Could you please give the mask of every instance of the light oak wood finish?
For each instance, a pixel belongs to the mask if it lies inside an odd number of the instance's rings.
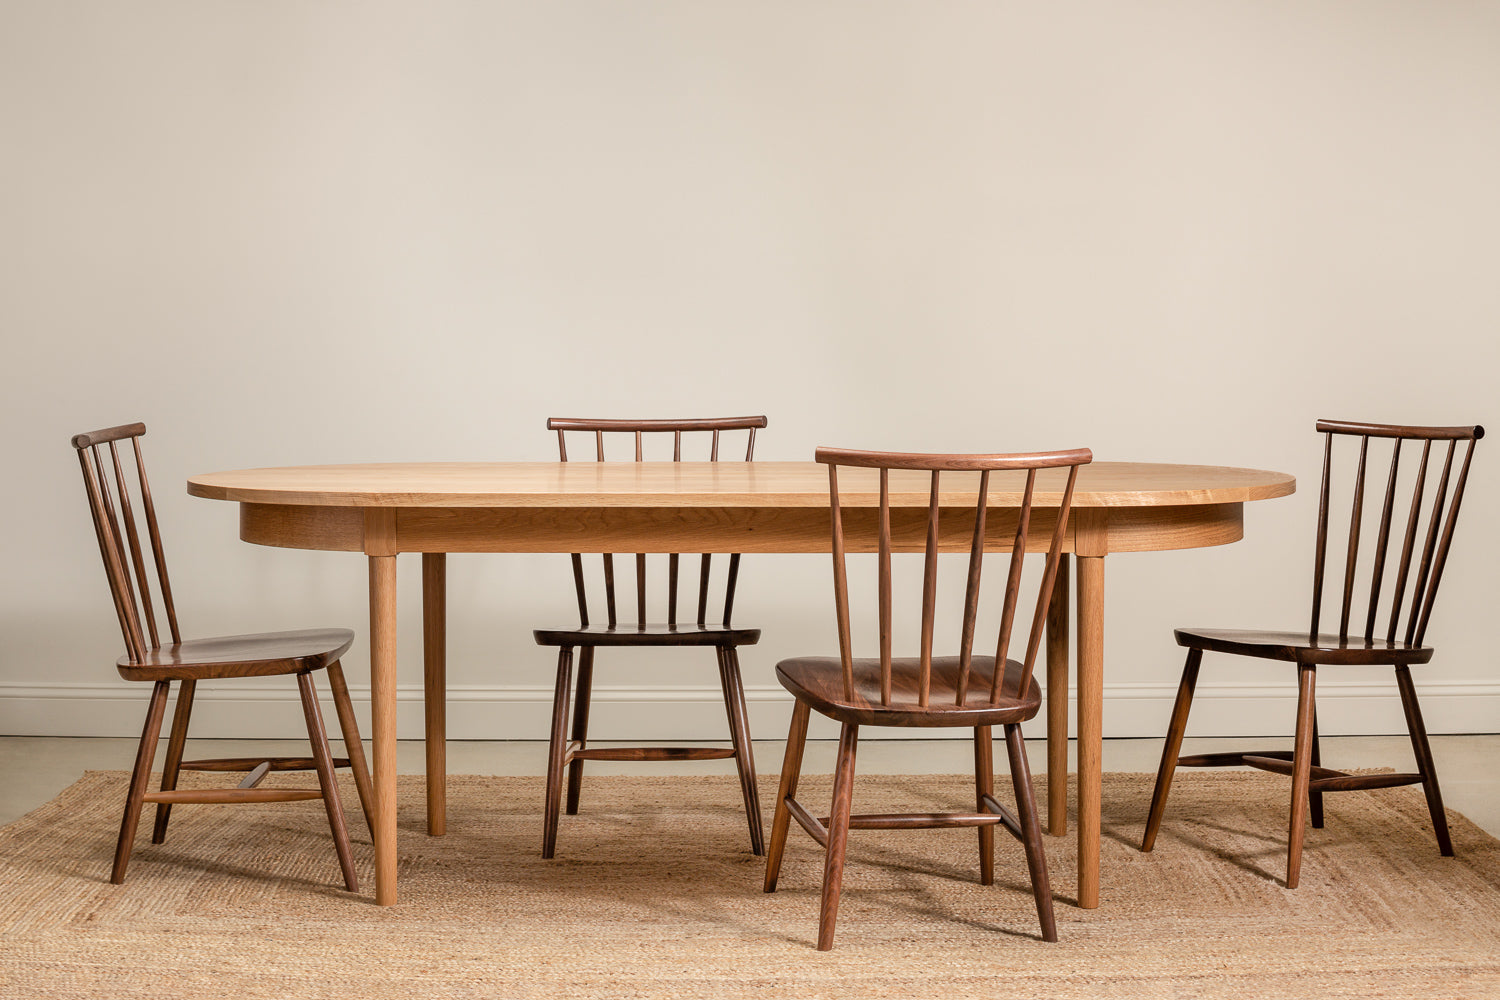
[[[593,509],[602,507],[809,508],[827,513],[827,477],[814,462],[576,462],[364,464],[253,469],[195,475],[189,481],[189,494],[203,498],[285,506]],[[1074,507],[1168,507],[1242,503],[1287,495],[1295,484],[1292,476],[1259,470],[1210,466],[1098,461],[1079,474]],[[840,481],[841,496],[849,506],[877,507],[880,476],[874,469],[852,469]],[[891,507],[928,507],[928,483],[924,474],[898,470],[890,474]],[[971,507],[979,473],[959,471],[945,474],[939,500],[943,507]],[[1020,503],[1025,473],[999,471],[991,476],[990,507],[1011,509]],[[1058,504],[1067,473],[1046,469],[1038,474],[1035,498],[1039,511]]]
[[[358,731],[338,662],[355,637],[348,629],[317,629],[184,640],[181,635],[161,536],[142,454],[145,424],[135,423],[77,435],[72,440],[80,464],[97,540],[126,649],[115,665],[122,678],[154,685],[129,787],[111,874],[112,883],[123,883],[143,807],[156,803],[152,843],[164,844],[174,803],[270,803],[322,798],[346,888],[359,891],[350,845],[333,770],[352,761],[332,758],[312,675],[325,668],[333,680],[333,694],[351,757],[363,762]],[[312,758],[182,760],[198,680],[293,675],[297,683],[312,750]],[[183,770],[248,773],[237,788],[178,790],[176,785]],[[159,791],[147,790],[172,682],[180,684]],[[273,770],[315,770],[319,782],[316,789],[259,789],[259,782]],[[367,817],[371,783],[367,775],[356,779]]]
[[[1068,778],[1067,747],[1069,696],[1069,591],[1071,558],[1065,553],[1060,560],[1057,573],[1057,591],[1049,608],[1046,631],[1046,681],[1048,748],[1047,763],[1048,785],[1048,834],[1062,837],[1067,831]]]
[[[397,900],[396,867],[396,777],[397,580],[395,555],[372,555],[368,557],[371,630],[371,672],[372,728],[376,828],[373,834],[375,853],[376,900],[379,905],[393,905]]]
[[[429,836],[443,836],[446,831],[446,553],[423,553],[424,706],[426,767],[429,788],[427,821]]]
[[[393,544],[403,551],[564,553],[581,544],[599,552],[760,553],[823,552],[828,543],[816,540],[830,530],[826,511],[780,507],[715,507],[700,501],[700,506],[672,509],[657,507],[555,508],[394,508],[389,511],[396,522]],[[1242,506],[1238,502],[1161,508],[1110,507],[1108,513],[1111,552],[1157,551],[1218,545],[1237,541],[1243,535]],[[270,504],[256,503],[241,506],[240,537],[249,542],[282,547],[363,552],[363,516],[360,508],[302,507],[293,518]],[[925,533],[925,512],[899,509],[891,513],[895,552],[921,551]],[[853,509],[846,524],[851,552],[876,552],[877,532],[873,512]],[[1003,508],[994,508],[987,523],[988,548],[1005,549],[1014,533],[1014,517]],[[940,552],[964,552],[969,547],[969,532],[957,517],[940,528]],[[1038,510],[1039,520],[1051,514]]]
[[[400,552],[827,552],[830,542],[826,470],[815,463],[642,463],[433,463],[299,467],[232,471],[195,476],[187,482],[190,494],[240,503],[240,537],[246,541],[273,546],[359,552],[376,558]],[[1100,520],[1085,537],[1098,555],[1228,544],[1243,537],[1243,503],[1289,495],[1296,481],[1282,473],[1207,466],[1096,462],[1080,471],[1064,551],[1072,553],[1079,516],[1096,507]],[[375,705],[376,784],[393,808],[377,815],[377,855],[391,859],[377,874],[378,899],[394,902],[394,616],[395,584],[392,570],[387,599],[372,602],[372,644],[383,634],[388,652],[372,659]],[[849,552],[877,550],[878,473],[850,469],[843,497]],[[925,486],[895,474],[891,481],[893,550],[921,551],[929,496]],[[947,473],[941,494],[941,551],[969,551],[970,540],[958,510],[972,504],[974,473]],[[998,472],[989,499],[985,550],[1009,551],[1018,493],[1006,489]],[[1045,472],[1038,475],[1035,530],[1043,532],[1058,497]],[[1098,815],[1098,801],[1082,797],[1078,813]],[[1065,738],[1061,729],[1049,733],[1049,748]],[[372,572],[372,593],[387,591]],[[392,844],[388,855],[378,846],[384,838]],[[1102,591],[1095,589],[1088,600],[1102,601]]]
[[[1100,801],[1102,774],[1103,669],[1104,631],[1103,599],[1104,591],[1104,557],[1100,555],[1077,556],[1078,582],[1078,632],[1077,701],[1078,801],[1091,803]],[[1098,811],[1080,807],[1078,813],[1078,905],[1084,908],[1098,907],[1101,819]]]
[[[1287,888],[1298,887],[1306,826],[1323,827],[1323,795],[1328,792],[1374,789],[1421,783],[1441,855],[1453,852],[1436,773],[1410,669],[1430,661],[1435,651],[1423,641],[1450,549],[1476,443],[1485,434],[1482,427],[1419,427],[1322,420],[1316,425],[1325,442],[1316,536],[1310,623],[1307,630],[1175,629],[1175,640],[1188,651],[1141,843],[1142,852],[1154,849],[1176,767],[1247,765],[1292,777],[1286,875]],[[1236,655],[1242,668],[1262,672],[1272,661],[1297,667],[1298,701],[1293,750],[1178,756],[1204,651]],[[1377,665],[1393,667],[1417,766],[1416,773],[1361,775],[1322,768],[1315,700],[1317,669]],[[1346,544],[1340,559],[1330,525],[1335,475],[1334,456],[1341,439],[1352,439],[1341,446],[1356,460]],[[1371,490],[1380,511],[1372,550],[1361,542],[1366,520],[1368,466],[1382,462],[1389,455],[1384,487]],[[1337,600],[1338,632],[1323,631],[1325,595]],[[1343,570],[1342,592],[1324,589],[1329,563]],[[1414,477],[1402,476],[1403,456],[1409,464],[1414,451],[1418,462]],[[1365,559],[1372,563],[1368,574],[1360,572]],[[1456,463],[1460,444],[1465,444],[1461,463]]]

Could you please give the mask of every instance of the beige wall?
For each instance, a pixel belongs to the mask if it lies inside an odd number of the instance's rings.
[[[187,474],[254,465],[370,460],[550,458],[545,416],[768,413],[761,458],[804,459],[818,443],[942,450],[1091,446],[1100,458],[1233,464],[1294,471],[1305,491],[1247,511],[1247,540],[1224,549],[1118,557],[1109,566],[1107,732],[1161,733],[1180,661],[1173,624],[1299,624],[1305,614],[1320,417],[1495,425],[1500,297],[1500,4],[1444,2],[998,3],[923,2],[129,3],[8,0],[0,5],[0,312],[6,476],[0,534],[0,732],[125,733],[138,728],[142,692],[114,678],[115,634],[67,435],[91,427],[142,418],[185,622],[194,633],[365,622],[363,562],[354,556],[257,549],[236,541],[234,509],[183,495]],[[498,556],[452,558],[453,733],[460,737],[541,736],[552,661],[528,629],[569,618],[566,559]],[[1441,652],[1421,682],[1435,730],[1496,729],[1500,684],[1488,636],[1496,612],[1500,459],[1481,448],[1460,543],[1431,632]],[[780,736],[787,712],[770,670],[778,656],[832,648],[828,571],[824,558],[747,559],[741,614],[767,631],[744,664],[759,735]],[[713,667],[690,661],[601,668],[603,732],[717,733]],[[1199,714],[1206,729],[1287,732],[1292,708],[1280,675],[1208,666]],[[1375,674],[1323,685],[1326,731],[1393,731],[1400,715]],[[228,733],[296,732],[291,691],[209,692],[202,710]],[[402,680],[418,682],[415,561],[403,567]],[[359,680],[367,663],[363,637],[348,660]],[[413,701],[402,732],[419,733]]]

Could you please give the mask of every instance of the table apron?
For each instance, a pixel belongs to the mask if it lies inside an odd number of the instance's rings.
[[[828,509],[796,507],[675,508],[647,507],[501,508],[347,507],[241,503],[239,536],[246,542],[280,547],[337,551],[377,551],[366,545],[367,514],[378,511],[383,520],[394,516],[395,552],[676,552],[813,553],[830,551],[830,530]],[[1077,509],[1062,544],[1065,551],[1092,554],[1201,547],[1232,543],[1243,536],[1243,503]],[[891,511],[893,547],[896,551],[922,551],[926,511],[900,508]],[[843,516],[848,551],[875,551],[877,511],[870,508],[845,508]],[[973,528],[973,513],[956,508],[939,519],[942,551],[969,552]],[[1009,508],[991,508],[986,519],[987,550],[1009,550],[1016,534],[1017,511]],[[1028,552],[1046,551],[1055,525],[1055,510],[1035,509],[1028,534]],[[1085,545],[1076,549],[1075,528]]]

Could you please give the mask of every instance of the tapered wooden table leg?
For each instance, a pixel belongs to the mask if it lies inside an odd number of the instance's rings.
[[[1078,905],[1083,908],[1095,908],[1099,906],[1102,754],[1104,556],[1078,556],[1077,561],[1078,593],[1078,709]]]
[[[432,836],[443,836],[446,828],[446,553],[423,553],[423,598],[424,684],[427,814],[428,833]]]
[[[1047,770],[1048,781],[1047,832],[1054,836],[1064,836],[1067,831],[1068,765],[1069,652],[1070,558],[1065,552],[1060,557],[1052,600],[1049,606],[1046,628]]]
[[[397,900],[396,877],[397,868],[396,753],[396,612],[397,608],[396,559],[395,555],[369,556],[372,711],[375,817],[374,843],[375,853],[376,900],[379,905],[393,905]]]

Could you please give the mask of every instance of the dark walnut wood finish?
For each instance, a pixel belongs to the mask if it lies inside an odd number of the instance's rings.
[[[110,881],[122,884],[144,804],[157,803],[152,843],[163,843],[173,804],[271,802],[323,799],[345,886],[357,893],[358,883],[333,768],[352,767],[368,824],[373,802],[371,782],[339,658],[351,645],[355,634],[348,629],[319,629],[188,640],[181,638],[163,547],[139,443],[146,426],[136,423],[77,435],[71,440],[78,454],[101,555],[127,651],[116,663],[122,678],[154,684],[131,779]],[[196,684],[199,680],[280,675],[296,675],[313,757],[182,760]],[[328,673],[350,758],[332,757],[311,674],[324,668]],[[177,790],[177,782],[183,770],[249,772],[237,788]],[[147,790],[173,681],[179,683],[160,791]],[[318,788],[259,788],[260,781],[271,771],[314,770],[319,778]],[[139,486],[139,501],[132,500],[132,478]]]
[[[740,560],[738,553],[728,555],[720,621],[710,619],[713,557],[702,553],[696,568],[696,605],[682,609],[693,618],[679,620],[681,557],[677,552],[667,556],[665,623],[648,621],[647,555],[634,555],[634,621],[621,621],[613,554],[602,555],[605,623],[592,623],[582,554],[571,555],[579,618],[577,627],[538,629],[534,633],[537,644],[560,648],[550,742],[542,856],[554,857],[563,784],[563,770],[567,770],[565,811],[572,816],[578,811],[585,760],[696,760],[734,758],[738,768],[753,854],[764,855],[764,842],[750,734],[737,648],[758,642],[760,630],[730,625]],[[596,648],[603,646],[656,647],[708,646],[715,650],[733,749],[644,747],[599,749],[586,746]],[[567,435],[575,432],[593,437],[593,461],[605,462],[605,435],[629,435],[633,440],[633,461],[645,461],[645,435],[672,435],[672,461],[682,462],[684,435],[708,436],[706,459],[719,462],[722,435],[745,433],[744,460],[752,462],[756,431],[768,425],[765,416],[723,418],[654,420],[550,418],[546,426],[557,432],[560,461],[569,462]],[[570,696],[573,702],[571,731],[566,730]],[[576,682],[572,677],[575,648],[578,652]]]
[[[1323,793],[1422,784],[1441,855],[1453,853],[1434,764],[1409,667],[1429,662],[1435,651],[1423,642],[1449,552],[1476,442],[1485,433],[1482,427],[1414,427],[1322,420],[1315,426],[1326,438],[1316,540],[1310,626],[1305,632],[1180,628],[1173,634],[1188,653],[1169,727],[1141,849],[1153,850],[1176,766],[1250,766],[1292,777],[1286,880],[1287,888],[1298,887],[1306,824],[1323,827]],[[1299,691],[1294,744],[1292,751],[1225,752],[1178,757],[1204,651],[1277,661],[1296,665]],[[1318,666],[1393,666],[1416,761],[1416,773],[1353,775],[1322,767],[1315,700]],[[1337,592],[1338,631],[1321,632],[1330,541],[1335,439],[1358,439],[1341,593]],[[1367,587],[1357,582],[1366,509],[1366,465],[1380,459],[1372,453],[1372,439],[1390,441],[1390,459],[1382,494]],[[1403,452],[1417,452],[1417,468],[1408,483],[1401,477]],[[1459,443],[1467,442],[1455,480],[1454,467]],[[1433,484],[1434,444],[1443,461]],[[1399,534],[1399,552],[1393,551],[1393,535]]]
[[[978,828],[981,884],[993,884],[994,828],[1001,825],[1024,845],[1043,940],[1057,940],[1045,851],[1020,725],[1038,714],[1042,697],[1033,673],[1063,558],[1062,551],[1078,467],[1092,461],[1089,450],[1019,455],[932,455],[820,449],[815,460],[828,466],[839,656],[787,658],[777,665],[778,680],[796,697],[772,829],[764,891],[775,891],[792,819],[826,850],[817,949],[832,948],[849,829]],[[975,808],[973,812],[851,815],[852,790],[859,726],[973,727],[976,768]],[[851,634],[844,517],[839,498],[838,469],[849,466],[879,469],[880,503],[877,518],[878,657],[854,657]],[[930,472],[930,502],[926,514],[919,655],[910,657],[893,656],[892,542],[889,474],[892,469]],[[940,531],[940,480],[943,471],[980,472],[972,515],[970,548],[957,656],[934,656]],[[998,639],[993,656],[974,653],[991,471],[1027,471],[1001,606]],[[842,723],[830,816],[818,819],[795,798],[811,711]],[[1023,575],[1037,469],[1067,468],[1067,482],[1051,528],[1044,566],[1030,607],[1022,606]],[[1015,813],[994,798],[992,729],[1003,726],[1017,806]],[[1008,655],[1024,648],[1021,660]]]

